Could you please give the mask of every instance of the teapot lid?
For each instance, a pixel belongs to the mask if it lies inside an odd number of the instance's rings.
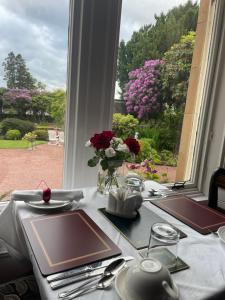
[[[142,271],[149,273],[154,273],[159,272],[162,268],[162,264],[157,260],[153,258],[147,258],[149,259],[145,259],[140,262],[140,267]]]

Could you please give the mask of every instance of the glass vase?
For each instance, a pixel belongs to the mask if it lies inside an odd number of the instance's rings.
[[[119,185],[117,175],[117,168],[113,169],[112,171],[112,169],[103,171],[104,170],[99,170],[98,174],[97,185],[97,191],[101,193],[106,195],[109,194],[110,191],[114,190],[119,187]]]

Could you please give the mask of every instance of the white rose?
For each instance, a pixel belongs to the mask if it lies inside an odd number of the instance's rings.
[[[85,147],[91,147],[92,144],[91,144],[90,140],[85,143]]]
[[[123,143],[123,140],[121,138],[113,137],[110,142],[110,144],[117,143]]]
[[[130,152],[128,146],[125,144],[119,144],[116,150],[121,152],[128,153]]]
[[[106,149],[105,152],[106,157],[108,157],[108,158],[116,156],[116,154],[115,150],[111,147],[110,147]]]

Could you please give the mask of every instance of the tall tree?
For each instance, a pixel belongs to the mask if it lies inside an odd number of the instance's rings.
[[[181,37],[180,42],[175,44],[164,54],[163,59],[164,63],[161,68],[161,80],[162,86],[161,90],[163,102],[173,106],[178,109],[184,110],[184,105],[185,107],[188,85],[191,66],[193,50],[195,42],[195,32],[190,32],[186,35]]]
[[[11,89],[15,88],[22,89],[26,89],[31,90],[36,88],[35,84],[36,80],[34,79],[26,65],[26,63],[21,54],[16,55],[12,52],[10,52],[3,63],[2,64],[4,68],[4,80],[6,81],[7,87]]]
[[[14,53],[12,52],[10,52],[5,60],[2,64],[2,65],[4,68],[4,73],[5,71],[4,77],[3,77],[6,82],[7,86],[7,88],[15,88],[16,86],[16,58]]]
[[[181,36],[186,34],[190,31],[195,31],[196,29],[198,13],[198,4],[188,0],[187,3],[173,8],[166,14],[161,13],[159,16],[155,15],[155,25],[147,25],[141,28],[138,32],[134,32],[131,38],[127,43],[121,42],[119,48],[118,63],[117,78],[119,85],[123,93],[125,85],[129,80],[128,74],[130,71],[143,66],[146,60],[161,59],[166,51],[169,50],[172,45],[179,42]]]
[[[32,76],[28,69],[26,65],[26,63],[21,54],[18,54],[16,57],[16,88],[22,89],[26,89],[30,90],[35,89],[35,85],[36,81]]]

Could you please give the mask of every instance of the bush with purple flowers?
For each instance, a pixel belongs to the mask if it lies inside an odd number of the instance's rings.
[[[24,116],[31,103],[32,99],[32,96],[30,91],[26,89],[10,89],[5,93],[4,94],[4,105],[15,109],[19,116]]]
[[[158,86],[160,75],[159,66],[163,64],[163,60],[149,60],[144,62],[144,66],[138,69],[129,72],[129,81],[125,88],[124,98],[126,106],[128,113],[132,113],[139,119],[147,119],[155,114],[160,111],[161,105],[159,99],[160,95],[159,86]]]

